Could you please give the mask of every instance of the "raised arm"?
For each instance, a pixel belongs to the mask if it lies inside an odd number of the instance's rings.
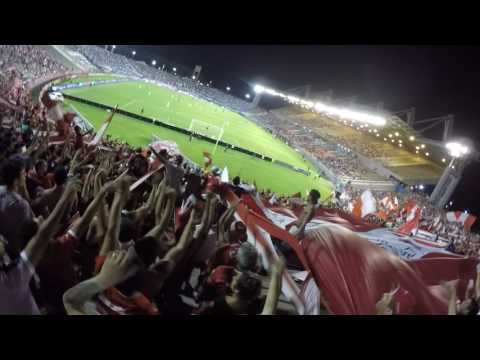
[[[130,255],[125,251],[116,251],[109,254],[99,274],[88,280],[81,282],[68,290],[64,293],[63,298],[64,305],[68,315],[86,315],[89,313],[85,305],[92,300],[94,296],[109,288],[114,286],[134,275],[138,268],[132,265]]]
[[[65,212],[69,207],[74,196],[79,189],[79,179],[73,179],[68,182],[67,186],[60,199],[51,213],[45,221],[40,226],[37,232],[29,242],[24,250],[28,258],[33,265],[37,266],[44,254],[49,240],[54,235],[60,221],[63,217]]]
[[[110,212],[108,222],[108,226],[102,246],[99,255],[103,256],[116,248],[116,243],[118,239],[120,231],[121,217],[121,211],[128,197],[129,191],[129,187],[130,181],[122,176],[119,182],[115,181],[115,186],[116,188],[114,198]]]
[[[158,241],[160,241],[164,232],[170,221],[172,217],[173,212],[175,203],[176,195],[175,191],[171,192],[168,192],[167,197],[167,202],[162,214],[161,212],[156,215],[161,217],[156,219],[156,226],[148,232],[145,236],[154,238]],[[156,201],[160,202],[161,200],[160,198]]]
[[[217,232],[218,238],[217,243],[218,241],[218,246],[221,246],[228,243],[229,241],[229,233],[228,228],[226,231],[225,229],[225,225],[228,224],[236,211],[238,206],[238,203],[236,203],[232,205],[223,213],[218,222],[218,227]]]
[[[172,263],[174,267],[181,259],[183,255],[190,245],[192,241],[193,237],[193,225],[195,214],[195,209],[193,209],[191,213],[187,224],[177,244],[173,247],[168,252],[163,259],[164,260]]]
[[[104,207],[104,201],[105,197],[113,188],[113,183],[111,182],[104,185],[98,192],[94,199],[89,205],[83,215],[80,219],[75,226],[72,227],[72,230],[77,237],[81,238],[86,233],[93,218],[97,212],[103,210],[100,208]]]
[[[277,258],[272,265],[272,268],[269,287],[266,300],[263,308],[262,315],[272,315],[275,313],[277,306],[279,297],[281,293],[282,282],[282,278],[283,272],[285,268],[285,262],[283,258]]]

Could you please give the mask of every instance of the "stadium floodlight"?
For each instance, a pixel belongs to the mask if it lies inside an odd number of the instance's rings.
[[[388,137],[391,138],[394,136],[392,134],[388,134]]]
[[[377,129],[373,129],[373,132],[376,133],[377,133]]]
[[[227,91],[230,91],[231,89],[228,85],[226,88]]]
[[[193,74],[192,79],[195,80],[196,78],[195,74],[194,76]]]
[[[424,149],[425,148],[425,144],[421,144],[421,148]]]
[[[395,132],[395,136],[398,137],[399,135],[399,133],[397,132]]]
[[[419,154],[419,150],[416,150],[416,154]]]
[[[425,154],[427,157],[430,156],[429,152],[426,152]]]
[[[116,47],[116,45],[112,45],[112,48],[115,49]]]
[[[266,89],[262,86],[257,84],[257,85],[254,86],[254,90],[255,92],[260,94],[264,92],[265,90]]]
[[[400,139],[397,141],[400,143],[404,142]]]
[[[173,67],[172,71],[173,70],[175,73],[177,71],[176,67]]]
[[[132,56],[135,56],[136,55],[136,51],[134,49],[132,52]]]
[[[402,143],[399,143],[399,147],[402,147],[403,146]]]
[[[410,136],[409,139],[410,141],[414,141],[415,139],[415,137],[414,136]]]
[[[393,143],[396,141],[393,139],[390,141]]]
[[[446,161],[446,159],[444,158],[442,158],[442,162],[445,163]]]
[[[376,136],[379,137],[381,135],[377,133]]]
[[[387,141],[387,138],[384,138],[384,141]]]
[[[452,157],[458,158],[463,156],[469,153],[469,148],[466,146],[456,142],[450,142],[446,144],[446,148],[448,149],[449,153]]]
[[[419,187],[420,190],[423,190],[424,189],[424,185],[422,184],[420,184]]]
[[[250,98],[250,94],[246,93],[248,94],[245,94],[245,96],[248,100]]]
[[[152,60],[152,65],[155,66],[156,64],[156,60]]]

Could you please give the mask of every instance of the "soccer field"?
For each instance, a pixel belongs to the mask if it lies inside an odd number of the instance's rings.
[[[224,127],[223,141],[241,147],[306,170],[310,169],[312,175],[308,176],[230,149],[226,153],[220,145],[213,156],[213,164],[222,168],[227,166],[231,177],[238,175],[243,179],[250,182],[255,180],[259,188],[269,189],[282,194],[292,194],[300,191],[303,195],[312,188],[318,188],[324,198],[331,193],[331,184],[323,179],[314,179],[313,166],[302,158],[300,154],[252,122],[238,114],[211,103],[149,83],[134,81],[130,82],[75,89],[70,89],[63,91],[67,94],[111,106],[118,104],[120,109],[139,114],[143,108],[143,115],[180,127],[188,129],[193,119],[212,125],[212,129]],[[129,117],[116,114],[108,131],[111,136],[119,138],[137,146],[146,146],[152,139],[152,135],[176,142],[183,153],[192,160],[199,164],[203,163],[202,151],[213,153],[214,144],[203,140],[194,139],[190,142],[189,137],[176,131],[146,123]],[[105,110],[78,102],[66,100],[66,105],[72,105],[97,128],[108,114]]]

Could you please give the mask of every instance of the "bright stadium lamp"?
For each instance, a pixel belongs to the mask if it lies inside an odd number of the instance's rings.
[[[450,142],[446,144],[446,148],[448,149],[449,153],[452,157],[458,158],[463,156],[469,153],[469,148],[466,146],[456,142]]]
[[[388,137],[391,138],[394,136],[391,134],[389,134]]]
[[[420,184],[419,187],[420,190],[424,190],[424,185],[422,184]]]
[[[231,89],[228,85],[226,88],[227,91],[230,91]]]
[[[429,152],[426,152],[425,154],[427,157],[430,156]]]
[[[446,161],[446,159],[444,158],[442,158],[442,162],[445,163]]]
[[[193,74],[192,79],[195,80],[196,78],[195,74],[194,76]]]
[[[425,147],[425,145],[423,144],[421,144],[421,148],[424,149]]]
[[[248,100],[250,98],[250,94],[246,93],[248,94],[245,94],[245,96]]]
[[[255,85],[254,87],[254,91],[257,93],[262,93],[266,90],[265,89],[263,86],[259,85]]]
[[[116,47],[116,45],[112,45],[112,48],[115,49]]]
[[[132,56],[135,56],[136,55],[136,51],[134,51],[136,50],[132,51]]]
[[[155,66],[156,64],[156,60],[152,60],[152,65]]]
[[[173,67],[172,71],[173,70],[175,73],[177,71],[176,67]]]
[[[415,139],[415,137],[414,136],[410,136],[409,139],[410,141],[414,141]]]
[[[395,136],[398,137],[399,135],[399,133],[397,132],[395,132]]]

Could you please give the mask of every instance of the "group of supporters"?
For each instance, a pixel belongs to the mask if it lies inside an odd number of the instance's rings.
[[[423,193],[404,192],[400,193],[396,192],[380,192],[373,192],[376,202],[375,206],[376,212],[369,215],[367,220],[381,224],[393,229],[401,228],[411,220],[412,224],[409,233],[413,233],[418,230],[422,230],[430,234],[434,235],[433,240],[448,242],[448,250],[462,255],[480,257],[480,235],[471,231],[472,224],[469,220],[463,221],[456,221],[455,216],[450,217],[445,210],[435,207]],[[361,197],[363,191],[355,189],[348,185],[337,192],[339,198],[335,200],[335,205],[348,212],[352,213],[356,204]],[[468,214],[466,218],[474,220],[476,216]],[[449,212],[449,214],[454,214],[454,212]]]
[[[67,69],[64,65],[53,59],[40,47],[31,45],[0,45],[0,93],[4,90],[10,90],[15,87],[15,80],[22,81],[24,85],[33,80],[65,72]]]
[[[257,249],[247,241],[246,225],[234,217],[238,202],[229,203],[222,196],[218,169],[199,172],[190,168],[180,155],[173,155],[165,151],[135,149],[115,140],[103,139],[101,143],[92,143],[95,134],[82,132],[68,114],[54,123],[40,107],[23,105],[23,112],[1,110],[1,135],[0,241],[0,313],[37,314],[274,314],[280,293],[281,278],[285,265],[282,259],[273,260],[269,269],[262,266]],[[238,179],[233,184],[225,185],[235,192],[245,191]],[[137,181],[154,169],[150,177],[136,185]]]
[[[350,150],[352,142],[340,141],[324,135],[321,136],[302,125],[297,123],[293,120],[287,121],[279,117],[270,111],[257,114],[251,113],[249,117],[255,119],[258,124],[266,129],[275,136],[286,143],[301,149],[310,154],[311,158],[320,162],[327,167],[339,178],[348,178],[352,180],[375,178],[381,178],[362,165],[355,154]]]
[[[448,221],[443,211],[433,208],[423,196],[416,194],[376,193],[376,212],[358,215],[362,193],[347,185],[327,199],[321,199],[318,191],[312,190],[306,202],[297,196],[280,196],[241,182],[237,176],[231,183],[222,183],[219,168],[195,168],[179,154],[162,150],[134,148],[116,139],[97,137],[91,132],[85,132],[75,123],[73,114],[64,114],[59,119],[45,108],[47,101],[36,105],[20,85],[13,107],[0,106],[0,314],[270,314],[277,313],[282,281],[287,266],[283,258],[272,257],[267,266],[258,250],[250,241],[247,225],[240,220],[236,212],[243,194],[252,193],[260,200],[286,208],[304,210],[290,233],[301,239],[315,209],[321,205],[345,210],[368,221],[399,229],[410,222],[413,210],[417,229],[423,229],[448,240],[450,251],[477,258],[480,254],[479,237],[462,224]],[[386,293],[377,303],[378,314],[391,314],[392,296]],[[456,305],[456,292],[447,285],[452,305],[449,313],[463,313],[465,304]],[[34,76],[44,76],[52,63],[37,59],[46,69],[36,72]],[[473,288],[476,295],[466,300],[479,299],[480,279]],[[235,201],[227,200],[226,191],[235,194]],[[52,65],[51,72],[61,71],[60,65]],[[31,47],[18,47],[20,54]],[[25,80],[23,72],[15,75]],[[110,61],[106,54],[102,61]]]
[[[126,75],[127,76],[140,77],[160,82],[199,97],[236,111],[245,111],[251,107],[250,103],[246,102],[241,99],[209,86],[209,82],[204,84],[198,79],[194,79],[190,78],[190,73],[185,76],[177,76],[168,71],[156,68],[145,63],[113,52],[98,46],[90,45],[76,45],[70,47],[74,50],[79,52],[100,69],[104,71],[108,70],[114,73]]]

